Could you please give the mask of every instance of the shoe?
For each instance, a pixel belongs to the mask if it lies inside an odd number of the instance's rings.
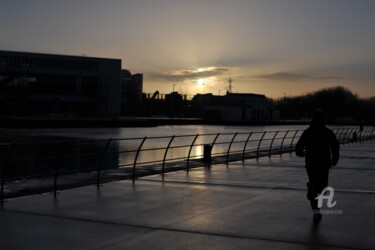
[[[321,218],[322,220],[322,215],[319,210],[315,210],[314,212],[313,210],[313,221],[316,223],[320,222]]]

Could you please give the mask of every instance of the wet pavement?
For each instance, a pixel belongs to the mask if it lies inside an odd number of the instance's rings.
[[[308,201],[306,199],[306,176],[303,159],[288,154],[249,160],[220,164],[185,171],[169,172],[164,177],[156,175],[139,178],[134,184],[129,180],[103,184],[98,191],[95,186],[82,187],[63,191],[55,197],[49,193],[9,199],[0,210],[0,249],[375,249],[374,227],[375,223],[375,141],[366,142],[342,146],[340,163],[330,173],[330,186],[335,189],[334,200],[338,203],[332,208],[322,208],[326,213],[319,224],[314,224]]]

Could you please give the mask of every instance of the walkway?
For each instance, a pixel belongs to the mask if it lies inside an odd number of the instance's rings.
[[[98,192],[95,186],[82,187],[61,192],[55,200],[52,194],[35,195],[8,200],[0,211],[0,249],[208,249],[316,249],[375,249],[374,229],[375,223],[375,142],[364,143],[342,146],[342,157],[338,166],[331,171],[330,184],[335,190],[334,200],[338,203],[330,210],[339,214],[326,214],[319,225],[313,224],[306,196],[306,177],[302,159],[288,154],[255,160],[214,165],[210,168],[193,168],[188,175],[183,171],[167,173],[163,182],[160,175],[144,177],[138,180],[133,187],[132,181],[121,181],[104,184]]]

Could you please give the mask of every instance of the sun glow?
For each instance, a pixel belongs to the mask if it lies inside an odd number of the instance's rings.
[[[198,87],[203,87],[205,82],[205,80],[203,79],[198,79],[197,81]]]

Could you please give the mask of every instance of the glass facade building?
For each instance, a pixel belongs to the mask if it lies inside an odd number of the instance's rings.
[[[57,55],[20,52],[4,51],[0,51],[0,115],[9,117],[14,116],[36,116],[81,117],[95,117],[110,118],[120,115],[121,95],[121,59],[92,58],[94,57]]]

